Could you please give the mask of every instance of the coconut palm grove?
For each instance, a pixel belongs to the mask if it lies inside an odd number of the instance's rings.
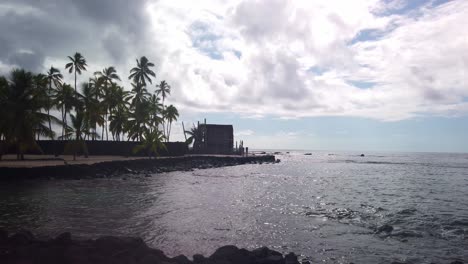
[[[65,140],[78,147],[88,140],[139,141],[143,142],[147,145],[164,148],[163,142],[169,141],[172,122],[176,121],[179,115],[177,107],[163,104],[171,92],[171,87],[164,79],[155,85],[156,74],[152,69],[155,65],[144,56],[136,60],[136,66],[130,70],[128,78],[132,83],[128,90],[120,84],[122,76],[112,65],[96,73],[88,80],[80,80],[80,76],[88,67],[86,58],[77,51],[73,56],[68,56],[69,62],[61,68],[52,66],[46,73],[34,73],[18,68],[11,71],[8,76],[0,76],[0,104],[4,108],[0,112],[0,156],[4,149],[14,147],[16,151],[18,159],[24,159],[25,152],[39,148],[36,140],[45,139]],[[64,74],[69,74],[73,76],[74,82],[70,84],[64,82]],[[155,89],[154,94],[148,91],[152,85]]]

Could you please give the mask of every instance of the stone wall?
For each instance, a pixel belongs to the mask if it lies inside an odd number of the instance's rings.
[[[102,156],[100,155],[123,156],[146,156],[146,153],[140,153],[134,154],[133,149],[141,142],[127,141],[105,141],[97,140],[95,141],[85,141],[87,146],[89,155]],[[68,143],[64,140],[39,140],[37,142],[45,155],[60,155],[64,154],[65,145]],[[165,143],[167,150],[160,150],[160,156],[182,156],[187,154],[188,148],[184,142],[169,142]],[[16,154],[14,146],[10,146],[4,154]],[[29,152],[25,154],[42,154],[39,152]]]

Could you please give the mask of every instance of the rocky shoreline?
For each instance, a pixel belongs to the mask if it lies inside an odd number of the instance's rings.
[[[19,167],[15,168],[7,167],[0,167],[0,181],[4,180],[11,181],[18,180],[41,179],[75,179],[98,178],[103,178],[127,175],[137,175],[150,176],[154,173],[177,171],[189,171],[195,169],[201,169],[257,163],[267,163],[280,162],[272,155],[263,155],[261,156],[251,156],[247,157],[235,156],[188,156],[164,158],[109,161],[92,164],[73,164],[53,166],[43,166],[27,168],[28,167]]]
[[[265,247],[253,250],[240,249],[231,245],[218,248],[211,256],[207,257],[198,254],[193,256],[191,260],[183,255],[171,258],[165,255],[161,250],[149,248],[141,238],[127,237],[117,237],[107,236],[92,240],[74,240],[70,233],[64,233],[53,239],[43,240],[36,239],[30,231],[22,231],[9,236],[6,231],[0,230],[0,263],[7,264],[33,264],[37,263],[58,264],[79,264],[83,263],[92,264],[190,264],[286,264],[300,264],[296,255],[292,253],[285,255]],[[308,264],[308,260],[301,263]]]
[[[219,248],[211,255],[207,257],[196,253],[191,259],[183,255],[168,257],[160,250],[148,247],[141,238],[133,237],[122,237],[106,236],[95,239],[81,240],[72,238],[71,234],[67,232],[61,234],[55,238],[47,239],[37,239],[30,231],[21,231],[10,235],[4,230],[0,229],[0,263],[5,264],[84,264],[203,264],[310,264],[308,260],[299,261],[297,255],[293,253],[283,254],[265,247],[252,250],[240,249],[232,245],[223,246]],[[463,264],[463,261],[453,261],[449,264]],[[391,262],[391,264],[405,264],[400,262]]]

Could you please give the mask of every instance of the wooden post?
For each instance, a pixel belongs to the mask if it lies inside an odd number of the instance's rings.
[[[207,135],[207,129],[206,122],[206,118],[204,118],[204,126],[205,124],[204,129],[205,133],[204,134],[204,146],[206,150],[207,148],[207,138],[208,140]]]
[[[201,131],[199,127],[199,121],[197,121],[197,130],[198,132],[196,133],[201,133]],[[199,147],[201,146],[197,145],[197,151],[200,151]],[[200,142],[197,143],[200,144]],[[201,138],[200,139],[201,141]]]

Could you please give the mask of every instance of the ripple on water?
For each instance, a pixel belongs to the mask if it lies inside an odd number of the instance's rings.
[[[11,229],[28,228],[44,234],[69,231],[78,236],[113,235],[141,236],[152,246],[161,248],[170,255],[203,253],[210,254],[221,244],[230,244],[250,248],[266,245],[284,252],[293,251],[318,263],[389,263],[396,261],[407,263],[448,263],[456,259],[467,259],[468,199],[466,192],[467,175],[466,160],[468,156],[458,155],[428,154],[366,153],[366,157],[356,157],[356,153],[334,153],[333,157],[325,153],[315,153],[307,158],[291,151],[291,155],[283,155],[281,164],[249,165],[182,172],[161,173],[148,177],[124,176],[126,180],[117,179],[36,182],[0,186],[0,227]],[[378,232],[385,224],[391,227]]]

